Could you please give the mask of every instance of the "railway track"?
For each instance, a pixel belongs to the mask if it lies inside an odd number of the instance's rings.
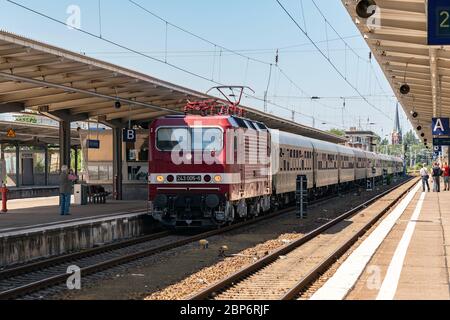
[[[149,256],[179,247],[210,237],[228,232],[285,214],[293,211],[291,207],[273,213],[222,228],[190,236],[173,235],[167,231],[120,242],[79,252],[55,257],[0,271],[0,300],[19,298],[30,294],[65,282],[69,276],[66,272],[68,266],[73,265],[80,266],[82,276],[90,275]],[[317,205],[331,198],[327,197],[314,202],[313,205]]]
[[[75,265],[81,268],[81,273],[83,277],[94,274],[147,257],[217,235],[225,233],[288,213],[292,212],[294,208],[286,208],[273,213],[222,228],[190,236],[174,235],[167,231],[86,250],[30,263],[0,271],[0,300],[20,298],[65,283],[68,277],[67,266]],[[311,207],[319,205],[337,196],[329,196],[310,202]]]
[[[190,300],[203,300],[207,299],[226,300],[286,300],[295,299],[320,277],[332,265],[362,236],[395,205],[402,199],[404,195],[416,185],[417,179],[409,179],[400,185],[386,191],[307,234],[301,238],[286,245],[205,289],[189,297]],[[351,227],[346,228],[345,224],[351,223]]]

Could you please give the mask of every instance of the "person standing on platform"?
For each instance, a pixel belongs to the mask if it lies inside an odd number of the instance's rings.
[[[450,184],[449,186],[450,178],[450,167],[449,167],[447,162],[445,162],[442,168],[443,173],[444,185],[444,191],[450,191]]]
[[[69,173],[68,166],[64,164],[61,168],[61,171],[59,179],[60,187],[60,213],[62,216],[66,215],[70,215],[69,211],[70,209],[70,205],[72,189],[72,183],[69,178]]]
[[[440,178],[442,174],[442,171],[438,163],[436,162],[433,167],[432,169],[433,185],[433,192],[440,192]]]
[[[429,175],[427,167],[426,169],[426,165],[424,162],[423,166],[420,171],[420,175],[422,179],[422,182],[423,192],[425,192],[425,185],[427,188],[428,192],[430,192],[430,188],[428,180],[429,180]]]
[[[76,175],[72,169],[69,170],[69,176],[68,174],[69,181],[73,182],[72,183],[72,184],[77,182],[78,180],[78,176]]]

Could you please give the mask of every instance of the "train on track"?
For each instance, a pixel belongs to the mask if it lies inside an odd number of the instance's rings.
[[[230,115],[231,111],[227,110],[221,114],[205,115],[205,113],[168,116],[154,120],[150,126],[149,147],[149,206],[152,217],[167,227],[182,228],[208,228],[222,226],[238,220],[254,217],[287,206],[295,201],[297,175],[307,176],[308,197],[312,199],[348,188],[355,184],[365,185],[368,179],[380,180],[383,176],[403,173],[404,161],[400,158],[368,152],[285,132],[270,129],[263,123],[247,119],[241,115]]]

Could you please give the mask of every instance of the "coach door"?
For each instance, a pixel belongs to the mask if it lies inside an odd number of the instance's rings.
[[[312,154],[312,160],[311,158],[312,164],[312,175],[313,179],[312,184],[314,189],[316,186],[316,178],[317,160],[318,154],[316,153],[316,149],[313,145]]]

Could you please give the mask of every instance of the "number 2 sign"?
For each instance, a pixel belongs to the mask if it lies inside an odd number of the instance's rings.
[[[450,45],[450,4],[448,1],[440,0],[428,0],[428,45]]]
[[[439,25],[440,32],[445,33],[447,32],[448,33],[450,29],[450,25],[449,21],[450,15],[449,10],[445,10],[445,9],[439,11],[440,22]]]

